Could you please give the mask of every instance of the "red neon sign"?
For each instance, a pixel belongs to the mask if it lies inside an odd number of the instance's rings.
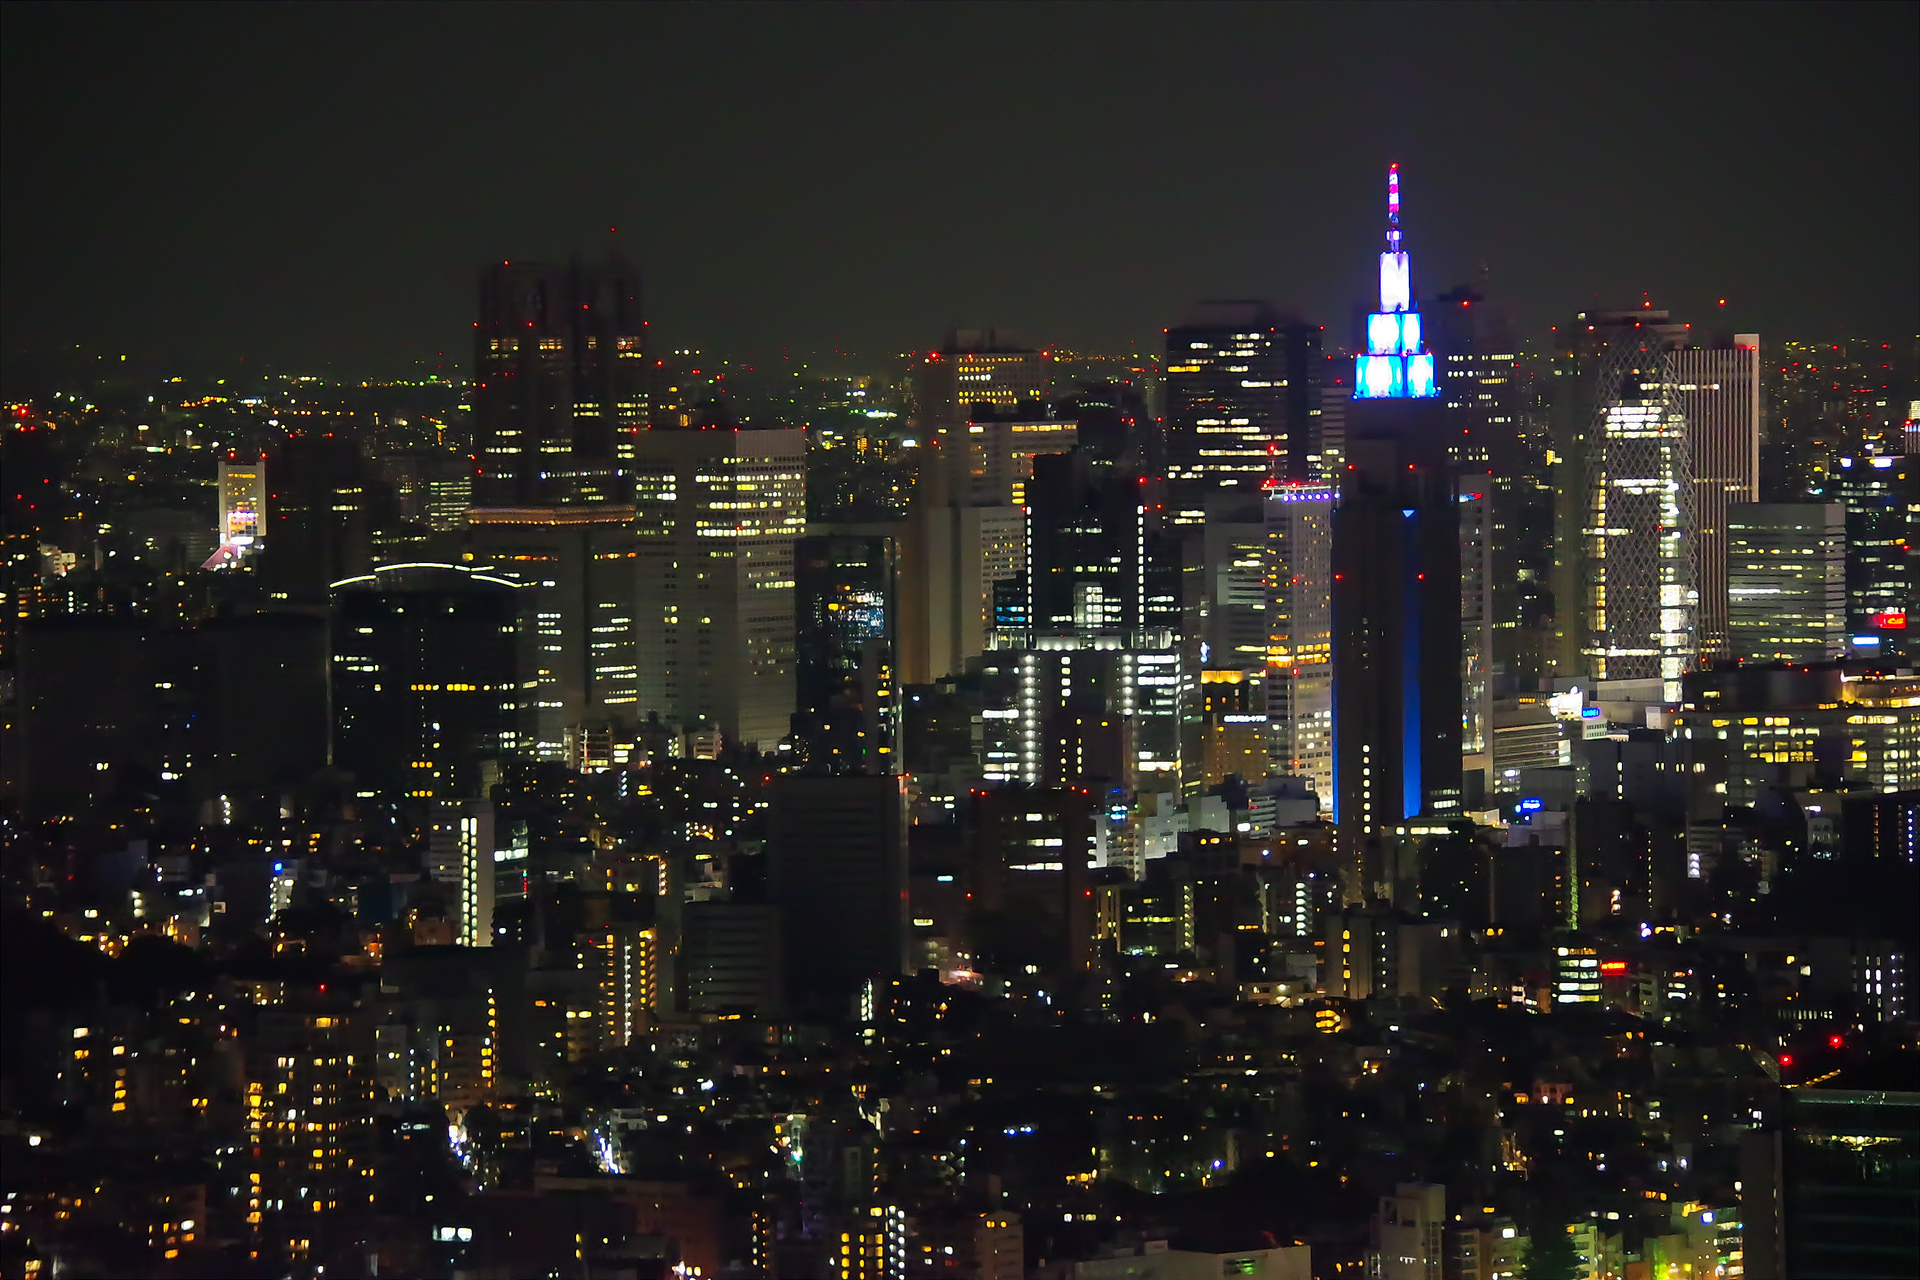
[[[1907,616],[1904,610],[1891,610],[1877,613],[1871,616],[1872,625],[1878,630],[1904,630],[1907,626]]]

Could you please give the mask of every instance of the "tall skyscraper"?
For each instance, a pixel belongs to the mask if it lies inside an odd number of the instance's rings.
[[[499,263],[485,268],[480,279],[472,401],[473,439],[479,467],[474,494],[480,505],[495,506],[625,500],[630,482],[625,470],[633,439],[647,424],[644,329],[639,271],[615,255],[603,266]]]
[[[794,709],[795,541],[804,531],[804,433],[795,430],[653,429],[636,436],[632,447],[636,511],[633,587],[638,710],[675,724],[715,723],[728,741],[755,743],[768,752],[790,731]]]
[[[1915,596],[1912,572],[1913,530],[1920,515],[1920,490],[1916,489],[1912,456],[1865,455],[1840,457],[1838,467],[1813,492],[1819,500],[1838,502],[1846,512],[1846,575],[1848,643],[1852,652],[1897,660],[1912,655],[1914,642],[1908,638]]]
[[[1458,809],[1461,799],[1461,592],[1459,504],[1448,454],[1447,418],[1413,298],[1410,267],[1400,231],[1397,165],[1390,171],[1387,243],[1380,259],[1380,310],[1365,318],[1365,352],[1357,357],[1340,500],[1332,518],[1335,795],[1347,896],[1369,899],[1387,877],[1368,852],[1383,825]]]
[[[1845,638],[1845,517],[1838,504],[1736,504],[1727,509],[1729,654],[1744,661],[1819,662],[1842,656]]]
[[[1675,401],[1685,420],[1693,488],[1691,544],[1696,564],[1695,582],[1699,595],[1698,642],[1701,656],[1711,658],[1728,653],[1727,512],[1732,504],[1758,502],[1760,409],[1759,336],[1740,333],[1727,342],[1683,347],[1671,353],[1668,365]]]
[[[521,675],[538,651],[531,630],[522,633],[521,597],[532,599],[538,590],[464,565],[391,566],[334,584],[332,610],[332,683],[335,719],[334,764],[352,773],[360,794],[425,799],[480,795],[480,761],[529,751],[536,738],[530,705],[523,725]]]
[[[635,507],[625,504],[587,504],[473,509],[470,513],[463,564],[528,587],[518,612],[523,660],[521,705],[532,712],[516,731],[521,753],[556,761],[578,756],[570,747],[593,728],[643,718],[652,707],[641,704],[638,647],[643,639],[658,639],[645,628],[638,598]]]
[[[1493,639],[1495,632],[1492,496],[1487,474],[1462,475],[1457,481],[1458,513],[1460,537],[1462,738],[1463,770],[1469,779],[1477,775],[1483,788],[1492,788],[1492,714],[1494,667]]]
[[[1309,778],[1324,808],[1333,802],[1333,688],[1331,590],[1331,529],[1335,490],[1321,483],[1278,483],[1265,493],[1265,572],[1267,640],[1265,683],[1272,774]]]
[[[1206,302],[1189,309],[1180,325],[1167,331],[1165,368],[1169,451],[1168,478],[1177,494],[1197,493],[1224,485],[1255,489],[1274,471],[1285,479],[1311,479],[1310,455],[1317,449],[1314,428],[1318,403],[1321,330],[1260,300]],[[1180,511],[1197,506],[1181,499]]]
[[[1668,700],[1677,700],[1679,676],[1699,660],[1695,496],[1689,435],[1670,358],[1686,334],[1664,311],[1648,310],[1581,314],[1562,348],[1562,397],[1556,408],[1555,452],[1558,456],[1555,583],[1557,672],[1603,680],[1662,679]]]
[[[966,661],[984,650],[992,625],[994,584],[1016,578],[1024,567],[1024,514],[1011,500],[1014,481],[1025,482],[1007,431],[1001,469],[994,468],[994,429],[983,421],[979,441],[969,427],[977,406],[985,417],[1020,419],[1022,407],[1044,402],[1052,390],[1052,363],[1047,353],[1021,346],[1009,332],[990,330],[957,330],[916,369],[917,424],[922,440],[920,472],[902,537],[898,654],[903,683],[924,683],[964,670]]]
[[[1028,616],[1035,636],[1119,636],[1151,630],[1175,630],[1179,625],[1176,546],[1162,535],[1162,513],[1151,477],[1139,476],[1095,458],[1089,450],[1035,457],[1033,489],[1027,508],[1024,566],[1029,596]]]
[[[897,540],[884,534],[837,533],[801,538],[795,548],[795,574],[797,598],[795,749],[808,769],[826,772],[898,773],[898,701],[894,653],[894,624],[897,593]]]

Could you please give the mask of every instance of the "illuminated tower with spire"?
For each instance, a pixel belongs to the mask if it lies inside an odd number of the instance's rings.
[[[1388,224],[1385,249],[1380,256],[1379,282],[1380,308],[1367,316],[1364,353],[1356,357],[1355,399],[1425,399],[1439,396],[1433,356],[1424,343],[1420,313],[1413,303],[1409,257],[1402,244],[1398,164],[1390,165],[1388,180]]]
[[[1333,786],[1346,893],[1350,901],[1403,894],[1402,867],[1388,854],[1409,823],[1448,819],[1462,810],[1461,573],[1459,505],[1449,458],[1449,420],[1423,336],[1399,220],[1398,165],[1389,170],[1388,231],[1380,263],[1380,309],[1365,318],[1364,351],[1357,358],[1339,497],[1332,521]]]

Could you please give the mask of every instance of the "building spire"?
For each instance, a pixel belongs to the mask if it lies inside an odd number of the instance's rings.
[[[1397,163],[1390,164],[1388,178],[1388,227],[1386,235],[1386,252],[1391,253],[1398,253],[1401,247],[1399,175]]]
[[[1388,224],[1385,250],[1380,256],[1380,309],[1367,318],[1366,351],[1356,359],[1355,399],[1400,398],[1428,398],[1438,394],[1433,357],[1424,345],[1420,318],[1412,298],[1409,256],[1404,249],[1400,224],[1399,166],[1394,162],[1388,171]]]

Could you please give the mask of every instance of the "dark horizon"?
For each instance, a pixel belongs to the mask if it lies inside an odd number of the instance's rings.
[[[1904,6],[1511,8],[1439,6],[993,9],[717,7],[161,7],[10,5],[5,18],[5,361],[9,374],[75,345],[200,366],[247,360],[396,372],[437,352],[465,370],[478,267],[497,258],[598,257],[612,228],[644,274],[654,342],[755,355],[839,347],[870,355],[931,345],[951,326],[1002,326],[1081,349],[1150,350],[1187,303],[1207,297],[1269,296],[1338,331],[1368,294],[1389,161],[1405,173],[1406,230],[1423,297],[1480,277],[1530,334],[1583,307],[1652,303],[1700,325],[1794,336],[1911,334],[1920,287],[1920,96],[1909,70],[1920,9]]]

